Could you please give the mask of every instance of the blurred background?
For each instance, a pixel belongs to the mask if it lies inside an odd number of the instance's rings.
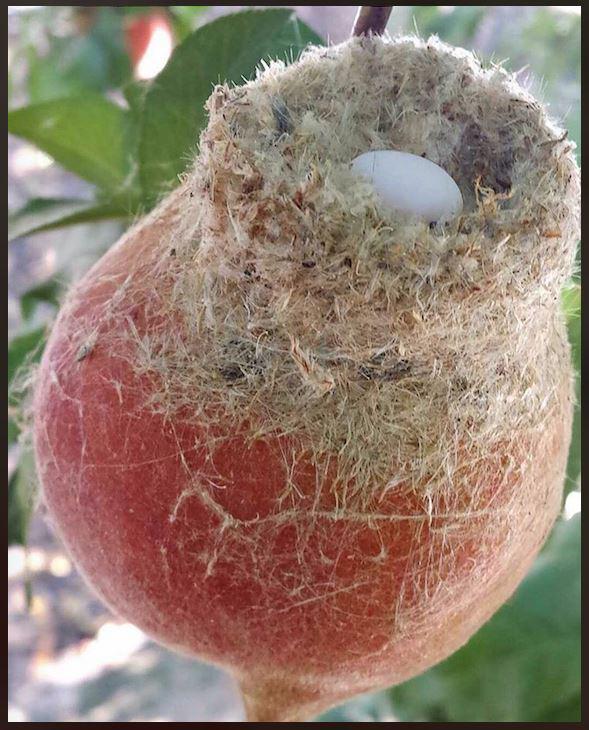
[[[34,502],[34,473],[21,418],[28,365],[38,357],[63,290],[92,264],[119,236],[133,216],[149,208],[161,187],[137,173],[135,159],[125,154],[119,170],[113,156],[117,134],[100,142],[105,126],[118,119],[114,105],[127,107],[149,129],[150,80],[161,73],[162,84],[182,69],[178,45],[188,48],[202,75],[216,82],[222,60],[205,55],[207,23],[239,10],[239,6],[87,7],[11,6],[8,10],[8,92],[9,114],[8,167],[11,242],[8,251],[9,404],[9,720],[15,722],[242,721],[242,707],[230,678],[214,668],[175,655],[151,642],[140,630],[112,616],[87,589]],[[402,687],[351,702],[322,719],[357,721],[574,721],[580,719],[580,632],[579,579],[580,443],[577,411],[562,518],[529,577],[506,607],[451,659]],[[389,33],[438,34],[442,40],[474,50],[486,63],[501,62],[545,102],[581,150],[581,6],[396,6],[389,25]],[[291,39],[280,29],[282,46],[297,49],[307,41],[338,42],[348,37],[356,9],[352,6],[290,6],[301,21]],[[576,276],[563,296],[575,361],[580,362],[580,280]],[[109,181],[120,171],[120,184],[110,189],[96,160],[112,161]],[[186,162],[186,149],[178,148],[178,161],[161,183],[168,185]],[[237,20],[227,19],[227,33],[247,37]],[[81,97],[97,105],[93,117],[84,118]],[[146,146],[142,154],[157,164],[158,145]],[[184,132],[191,140],[202,121],[194,118]],[[274,51],[273,46],[261,49],[253,62]],[[272,16],[269,27],[289,14]],[[237,78],[251,71],[236,68]]]

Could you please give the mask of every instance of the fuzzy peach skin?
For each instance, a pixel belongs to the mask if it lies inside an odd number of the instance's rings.
[[[467,452],[455,478],[466,480],[486,475],[488,488],[478,495],[479,504],[438,503],[433,511],[417,490],[399,490],[374,507],[374,519],[334,519],[334,494],[327,490],[305,520],[305,499],[313,492],[318,465],[311,463],[293,434],[248,442],[239,430],[226,433],[217,420],[215,449],[203,449],[200,429],[187,417],[167,418],[154,408],[150,396],[161,391],[157,370],[139,373],[133,365],[137,338],[154,328],[187,326],[178,320],[148,316],[158,298],[167,298],[170,282],[157,265],[171,216],[176,213],[179,197],[174,195],[162,212],[136,227],[96,265],[71,293],[54,327],[41,364],[34,399],[34,443],[43,499],[50,517],[86,581],[113,610],[167,646],[228,668],[240,682],[250,718],[283,720],[307,718],[352,695],[404,681],[451,654],[467,640],[513,592],[543,542],[559,507],[570,429],[569,377],[563,377],[560,399],[541,434],[522,436],[515,447],[537,467],[505,477],[505,464],[521,457],[496,443],[495,456],[474,462]],[[281,520],[273,519],[284,485],[283,454],[287,448],[296,455],[292,478],[297,485],[298,501],[280,507]],[[195,478],[205,470],[216,478],[208,490],[194,491]],[[129,327],[136,335],[125,350],[115,330]],[[510,512],[500,527],[490,515],[504,505]],[[519,503],[513,494],[529,494],[532,479],[534,499]]]

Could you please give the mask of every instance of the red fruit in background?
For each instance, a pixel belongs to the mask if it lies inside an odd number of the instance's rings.
[[[163,10],[155,9],[149,12],[130,16],[125,22],[124,31],[126,45],[133,67],[136,72],[151,45],[152,51],[156,56],[154,62],[157,68],[160,59],[159,68],[154,72],[150,71],[147,75],[143,73],[139,74],[140,78],[149,78],[157,73],[163,66],[169,57],[173,42],[173,30],[168,16]]]

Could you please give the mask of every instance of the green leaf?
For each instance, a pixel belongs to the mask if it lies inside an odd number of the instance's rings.
[[[28,528],[35,501],[35,488],[36,482],[34,460],[31,452],[26,452],[21,458],[19,465],[9,481],[8,490],[8,545],[17,544],[26,545]]]
[[[11,444],[16,442],[19,436],[20,430],[13,418],[9,415],[8,419],[7,436],[7,443]]]
[[[576,693],[575,695],[563,701],[562,704],[556,706],[547,712],[543,718],[543,722],[555,723],[558,722],[562,723],[566,722],[570,722],[570,718],[576,718],[580,720],[581,716],[581,697],[580,693]]]
[[[140,138],[140,175],[145,201],[153,205],[160,195],[172,186],[193,157],[197,146],[199,134],[206,122],[205,103],[215,84],[224,82],[239,83],[255,74],[256,69],[262,59],[277,58],[290,61],[309,43],[322,43],[321,39],[297,19],[292,11],[285,9],[271,9],[240,12],[223,17],[198,29],[176,48],[168,64],[153,81],[147,94]]]
[[[563,295],[563,306],[567,319],[569,340],[571,345],[572,359],[575,370],[575,395],[576,399],[573,422],[573,431],[567,466],[567,479],[565,487],[565,494],[576,488],[581,472],[581,285],[574,284],[564,290]]]
[[[19,24],[19,42],[24,45],[27,58],[27,84],[30,103],[36,103],[88,93],[89,91],[102,92],[118,87],[131,77],[131,63],[125,47],[124,31],[119,8],[67,7],[57,8],[46,7],[36,14],[36,21],[29,17],[29,23]]]
[[[45,337],[45,327],[39,327],[14,337],[10,342],[8,348],[8,383],[11,384],[15,375],[24,364],[30,362],[35,362],[39,360],[42,352],[42,347]]]
[[[61,289],[61,285],[57,280],[52,278],[39,284],[23,293],[20,298],[20,306],[22,317],[26,320],[30,318],[39,303],[47,303],[52,305],[57,308],[59,304],[59,294]]]
[[[151,82],[143,80],[130,82],[124,86],[122,90],[129,107],[130,111],[137,119],[142,116],[145,98]]]
[[[580,515],[558,523],[547,546],[514,596],[464,647],[448,659],[419,677],[391,690],[395,710],[400,719],[408,721],[483,722],[538,722],[547,721],[574,722],[580,720],[580,629],[581,623],[580,600]]]
[[[134,138],[129,140],[130,154],[134,160],[138,160],[139,156],[140,134],[140,130],[143,122],[143,118],[145,103],[147,92],[150,86],[150,81],[144,80],[139,81],[133,81],[125,85],[122,90],[129,108],[129,113],[133,120],[133,126],[136,131]],[[136,165],[135,176],[138,176],[139,172]],[[138,180],[136,180],[137,188],[141,187]],[[137,198],[142,197],[138,191]]]
[[[45,340],[45,327],[39,327],[23,333],[15,337],[10,341],[8,349],[8,444],[17,441],[20,431],[19,427],[24,390],[18,382],[16,376],[20,370],[29,364],[39,361],[42,353]]]
[[[193,6],[173,5],[168,8],[172,16],[175,33],[178,38],[181,41],[197,27],[202,16],[209,6]]]
[[[47,153],[65,168],[114,195],[119,194],[130,185],[131,165],[131,156],[129,152],[129,143],[133,137],[132,118],[129,112],[96,93],[74,98],[68,98],[36,104],[11,111],[8,115],[8,129],[11,133],[26,139]]]
[[[122,218],[130,216],[134,211],[131,206],[120,203],[66,199],[44,199],[36,198],[31,200],[20,210],[9,214],[8,227],[8,241],[19,237],[42,231],[75,224],[114,218]]]

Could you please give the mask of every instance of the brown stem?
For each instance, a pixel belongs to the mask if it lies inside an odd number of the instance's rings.
[[[392,6],[360,6],[354,22],[352,32],[352,36],[359,36],[371,34],[378,35],[382,35],[385,30],[392,10]]]
[[[249,701],[244,695],[244,704],[246,712],[246,722],[305,722],[313,719],[314,715],[304,712],[288,710],[288,711],[273,706],[269,707],[261,703]]]
[[[312,720],[318,715],[336,704],[340,698],[336,696],[325,695],[315,686],[311,687],[283,678],[240,677],[238,680],[248,722],[302,722]]]

